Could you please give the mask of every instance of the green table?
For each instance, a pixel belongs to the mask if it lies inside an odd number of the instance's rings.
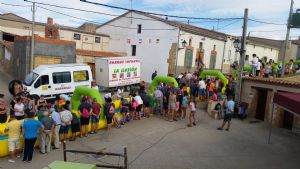
[[[85,164],[79,163],[67,162],[59,161],[55,161],[53,162],[46,167],[42,168],[45,169],[69,169],[67,168],[76,169],[96,169],[96,165],[94,164]]]

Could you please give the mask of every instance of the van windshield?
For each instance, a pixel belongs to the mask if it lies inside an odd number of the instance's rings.
[[[33,72],[31,72],[31,73],[27,75],[24,81],[24,84],[27,86],[31,86],[32,84],[38,76],[39,75]]]

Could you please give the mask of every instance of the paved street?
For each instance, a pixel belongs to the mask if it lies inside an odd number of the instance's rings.
[[[106,148],[106,151],[122,153],[124,145],[128,147],[129,160],[131,169],[207,169],[284,169],[300,169],[300,136],[295,135],[284,129],[275,129],[272,138],[272,144],[266,144],[268,130],[264,123],[257,123],[251,124],[247,121],[233,120],[232,130],[228,132],[215,130],[222,121],[212,119],[203,113],[198,113],[198,126],[186,129],[184,120],[177,122],[167,122],[155,116],[150,118],[132,122],[120,129],[114,129],[108,134],[104,129],[96,135],[92,135],[87,138],[78,139],[74,142],[68,142],[67,147],[71,149],[86,150],[96,151]],[[8,163],[6,158],[0,159],[1,168],[8,169],[12,168],[17,169],[30,168],[37,169],[42,168],[53,161],[63,159],[61,148],[43,156],[36,151],[32,164],[24,164],[20,160],[14,164]],[[93,163],[101,163],[101,162],[117,164],[123,162],[116,158],[88,156],[69,153],[68,160],[71,161]]]

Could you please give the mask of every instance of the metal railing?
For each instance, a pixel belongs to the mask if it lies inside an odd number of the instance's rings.
[[[127,147],[124,147],[124,154],[113,153],[109,152],[103,152],[102,150],[97,152],[89,151],[74,150],[70,150],[66,149],[66,144],[67,143],[63,142],[63,157],[65,162],[67,162],[67,152],[72,153],[88,154],[99,155],[110,156],[123,157],[124,159],[124,165],[122,166],[112,165],[108,165],[96,164],[96,167],[112,168],[119,169],[128,169],[128,162]]]

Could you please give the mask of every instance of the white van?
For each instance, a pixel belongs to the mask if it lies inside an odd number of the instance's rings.
[[[31,95],[38,95],[36,96],[44,95],[46,99],[54,98],[58,95],[63,94],[68,94],[66,95],[72,94],[77,86],[91,86],[92,76],[91,70],[89,66],[85,64],[53,64],[49,65],[41,65],[36,68],[29,74],[28,74],[23,82],[24,86]]]

